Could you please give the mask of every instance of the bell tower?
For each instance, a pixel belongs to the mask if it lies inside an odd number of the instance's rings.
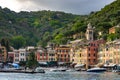
[[[94,31],[94,30],[91,25],[91,24],[90,22],[87,26],[86,33],[86,39],[90,41],[93,41],[94,39],[93,35]]]

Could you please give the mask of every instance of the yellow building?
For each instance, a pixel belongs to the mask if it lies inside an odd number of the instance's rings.
[[[80,64],[81,64],[81,49],[77,49],[79,50],[75,50],[73,57],[73,63]]]

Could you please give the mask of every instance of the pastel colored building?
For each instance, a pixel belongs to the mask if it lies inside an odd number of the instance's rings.
[[[100,45],[98,53],[98,63],[101,64],[99,63],[104,64],[113,63],[113,59],[114,55],[113,53],[114,47],[113,49],[113,44],[109,43],[105,43],[107,44]]]
[[[36,54],[36,58],[39,63],[46,63],[48,60],[48,54],[45,49],[41,49],[37,50],[35,54]]]
[[[114,54],[113,52],[114,56],[114,60],[113,58],[114,64],[120,64],[120,38],[119,40],[115,40],[114,43]]]
[[[60,45],[60,46],[55,48],[57,56],[57,60],[59,64],[61,62],[64,63],[69,63],[70,61],[70,47],[66,45]]]
[[[56,54],[55,47],[54,49],[55,45],[53,43],[49,43],[46,48],[47,48],[48,58],[48,62],[55,61],[57,61],[56,57],[57,55]]]
[[[88,64],[88,59],[87,54],[88,56],[87,50],[87,46],[83,46],[81,51],[80,58],[81,56],[80,62],[81,64],[85,64],[87,68]]]
[[[20,50],[16,50],[12,51],[14,52],[14,63],[19,63],[21,61],[26,61],[27,59],[27,55],[26,57],[27,53],[26,49],[18,49]]]
[[[19,63],[19,50],[14,50],[14,63]]]
[[[98,53],[98,49],[100,44],[104,44],[106,42],[103,40],[95,40],[97,41],[93,41],[88,44],[87,50],[88,64],[91,65],[96,65],[98,62],[98,55],[97,57]]]
[[[70,59],[71,57],[71,62],[79,65],[80,64],[85,64],[86,62],[86,60],[87,56],[86,58],[87,49],[85,47],[86,43],[85,40],[79,39],[80,40],[75,40],[70,42],[72,47],[71,50],[71,55]]]
[[[109,42],[105,43],[107,44],[101,45],[100,45],[98,53],[98,63],[107,64],[120,64],[120,40],[118,40],[120,39],[116,40]]]
[[[27,49],[19,49],[19,61],[26,61],[26,52],[27,54],[26,50]]]

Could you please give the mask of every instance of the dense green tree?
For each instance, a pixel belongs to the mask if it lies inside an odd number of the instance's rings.
[[[29,54],[29,59],[27,61],[26,66],[33,69],[37,67],[38,65],[38,63],[35,57],[35,52],[34,51],[30,53]]]
[[[116,39],[117,39],[117,35],[112,33],[113,34],[108,34],[107,39],[108,41],[112,41]]]
[[[22,36],[16,36],[12,37],[11,41],[12,45],[15,49],[18,49],[25,46],[26,42],[25,38]]]
[[[8,60],[8,52],[10,51],[10,47],[9,40],[6,38],[2,38],[1,41],[1,45],[5,47],[6,49],[7,54],[6,61]]]

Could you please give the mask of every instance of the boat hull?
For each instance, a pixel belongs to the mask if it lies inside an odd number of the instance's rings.
[[[103,68],[94,68],[92,69],[88,69],[87,72],[105,72],[107,70]]]

